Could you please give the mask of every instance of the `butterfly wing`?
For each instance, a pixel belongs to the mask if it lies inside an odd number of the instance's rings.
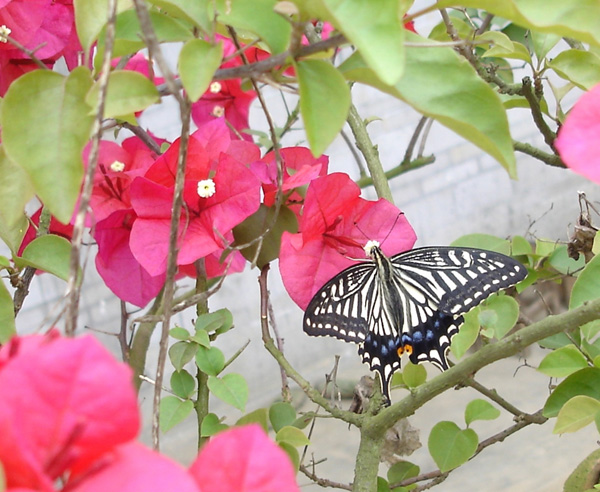
[[[436,247],[427,247],[411,250],[391,257],[394,272],[393,281],[394,287],[399,291],[403,309],[402,332],[401,337],[403,344],[412,347],[411,361],[415,362],[430,361],[444,370],[448,367],[446,353],[452,338],[457,332],[463,321],[462,315],[478,305],[491,294],[516,284],[526,276],[527,271],[523,265],[509,257],[498,253],[470,248]]]
[[[369,331],[369,320],[373,312],[373,305],[377,300],[377,274],[375,266],[372,262],[364,262],[345,269],[329,281],[314,295],[307,308],[304,315],[303,326],[305,332],[312,336],[332,336],[349,342],[360,343],[365,339]]]

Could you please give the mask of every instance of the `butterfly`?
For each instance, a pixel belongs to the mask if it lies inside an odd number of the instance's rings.
[[[505,255],[480,249],[452,247],[422,247],[400,253],[388,258],[381,250],[378,241],[368,241],[364,248],[371,260],[356,264],[342,271],[326,283],[314,296],[307,306],[303,321],[303,330],[310,336],[332,336],[345,341],[357,343],[359,355],[372,371],[379,372],[383,396],[389,405],[390,382],[394,372],[400,368],[401,354],[407,353],[412,363],[431,362],[442,370],[449,369],[446,353],[454,336],[464,320],[462,316],[495,292],[513,286],[526,277],[528,271],[521,263]]]

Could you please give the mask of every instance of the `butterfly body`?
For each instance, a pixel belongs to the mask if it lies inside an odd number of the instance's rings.
[[[358,344],[360,357],[371,369],[380,373],[383,394],[389,402],[389,386],[393,373],[400,368],[401,355],[406,352],[413,363],[430,361],[443,370],[449,368],[446,356],[451,340],[463,322],[462,316],[493,293],[516,284],[528,274],[523,265],[509,257],[498,253],[470,248],[438,247],[417,248],[389,257],[385,256],[376,242],[370,241],[365,248],[371,260],[353,265],[332,278],[314,295],[305,312],[303,326],[305,333],[314,336],[331,336]]]

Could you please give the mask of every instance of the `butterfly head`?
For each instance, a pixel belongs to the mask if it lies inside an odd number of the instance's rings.
[[[380,244],[378,241],[374,240],[369,240],[365,245],[363,249],[368,257],[372,258],[374,255],[374,250],[376,249],[380,249]]]

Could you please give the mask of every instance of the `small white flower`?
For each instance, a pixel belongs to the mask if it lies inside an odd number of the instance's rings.
[[[221,117],[224,115],[225,111],[224,107],[217,105],[213,107],[213,109],[211,114],[216,117]]]
[[[0,42],[5,43],[7,42],[7,37],[11,34],[12,30],[8,27],[5,25],[1,25],[0,28]]]
[[[215,94],[220,92],[222,88],[222,86],[219,82],[215,81],[210,84],[209,89],[210,92]]]
[[[207,198],[213,196],[216,190],[215,183],[211,178],[199,181],[197,187],[197,191],[198,195],[202,198]]]
[[[122,172],[125,168],[125,164],[120,161],[117,161],[117,160],[110,164],[110,169],[115,172]]]

